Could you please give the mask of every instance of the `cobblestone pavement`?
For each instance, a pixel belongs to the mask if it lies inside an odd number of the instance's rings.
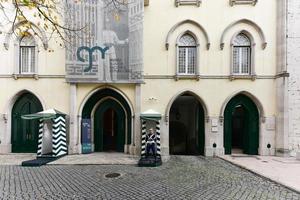
[[[0,166],[0,199],[110,199],[173,199],[236,199],[240,200],[247,199],[300,199],[300,194],[292,191],[282,186],[251,173],[220,159],[214,158],[207,158],[191,156],[173,156],[170,161],[160,167],[154,168],[141,168],[131,165],[50,165],[37,168],[30,168],[18,166]],[[122,175],[117,178],[105,178],[106,173],[119,173]]]

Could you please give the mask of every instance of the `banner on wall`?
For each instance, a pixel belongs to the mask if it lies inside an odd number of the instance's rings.
[[[117,1],[114,3],[110,0],[84,0],[82,1],[67,1],[67,7],[65,15],[66,23],[72,29],[81,31],[73,31],[70,38],[71,42],[67,44],[66,51],[66,78],[67,82],[106,83],[114,82],[127,83],[139,83],[143,81],[143,22],[144,0],[139,0]]]
[[[82,153],[84,154],[91,153],[92,151],[92,142],[91,137],[92,139],[91,132],[91,119],[82,119],[81,126],[82,132],[82,140],[81,138],[82,146]]]

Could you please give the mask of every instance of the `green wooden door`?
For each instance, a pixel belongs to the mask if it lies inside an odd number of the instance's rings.
[[[125,125],[126,117],[124,112],[121,106],[115,101],[111,99],[108,99],[101,103],[98,107],[95,113],[94,118],[94,136],[95,152],[99,152],[107,150],[103,147],[107,146],[104,143],[104,119],[103,119],[105,111],[109,109],[113,109],[116,114],[114,121],[114,126],[116,137],[114,138],[115,140],[116,145],[115,149],[111,149],[111,150],[119,152],[124,152],[125,138]]]
[[[17,100],[13,107],[12,112],[12,152],[17,153],[37,153],[38,128],[38,124],[39,125],[37,120],[25,120],[21,119],[22,115],[35,113],[43,110],[42,106],[38,99],[33,95],[29,93],[25,93]]]
[[[225,154],[231,154],[232,146],[232,122],[233,114],[237,106],[243,106],[246,112],[245,112],[243,139],[242,149],[245,154],[256,155],[258,154],[259,136],[259,114],[256,106],[250,98],[244,95],[238,95],[231,100],[230,100],[225,109],[224,116],[224,142]]]
[[[201,105],[199,105],[198,114],[198,150],[200,155],[204,155],[205,139],[205,126],[204,119],[205,121],[204,116],[204,111]]]

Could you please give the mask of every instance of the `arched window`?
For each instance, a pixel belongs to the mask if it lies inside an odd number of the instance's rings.
[[[20,49],[19,56],[19,73],[22,74],[32,74],[36,72],[36,43],[32,35],[28,34],[27,34],[21,38],[19,46],[19,51]]]
[[[232,72],[233,74],[244,75],[249,75],[251,72],[251,41],[248,36],[243,33],[240,33],[234,38],[233,43],[233,60],[232,64],[233,64],[232,68]]]
[[[197,58],[197,44],[195,38],[189,34],[183,34],[185,35],[181,36],[178,42],[178,69],[177,73],[180,75],[187,75],[196,74]]]

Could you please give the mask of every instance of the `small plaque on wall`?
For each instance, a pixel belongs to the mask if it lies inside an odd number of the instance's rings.
[[[212,122],[212,127],[217,127],[218,125],[218,119],[212,119],[211,124]]]
[[[213,132],[218,132],[218,127],[212,127],[211,130]]]
[[[229,0],[230,6],[239,5],[247,5],[247,4],[255,6],[256,5],[258,0]]]
[[[276,126],[275,125],[275,117],[273,117],[266,120],[266,129],[271,131],[275,130]]]
[[[200,7],[201,4],[201,0],[175,0],[175,6],[177,7],[183,5],[194,5],[198,7]]]

